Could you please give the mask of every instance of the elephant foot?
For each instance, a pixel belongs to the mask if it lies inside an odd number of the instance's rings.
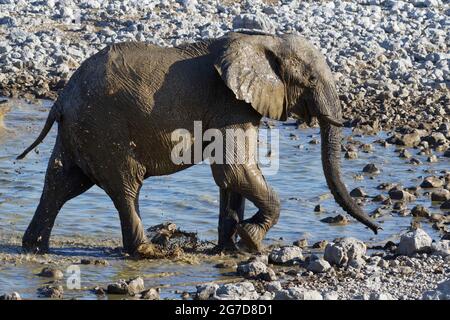
[[[149,243],[144,243],[140,245],[139,245],[133,253],[132,256],[139,259],[157,259],[164,258],[165,256],[161,249],[156,246],[156,245]]]
[[[24,237],[22,241],[22,250],[27,253],[39,254],[43,254],[48,253],[49,249],[49,243],[47,242],[38,241],[34,240],[30,240],[25,237]]]
[[[261,243],[266,233],[265,229],[258,224],[254,223],[246,222],[245,221],[237,225],[237,232],[241,239],[241,241],[249,251],[253,252],[257,252],[261,251],[262,247]]]

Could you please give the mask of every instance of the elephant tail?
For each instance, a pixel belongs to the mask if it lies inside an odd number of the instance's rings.
[[[44,126],[41,132],[37,138],[23,153],[19,155],[16,159],[19,160],[23,159],[27,154],[43,141],[46,136],[52,127],[54,123],[54,122],[58,120],[60,114],[59,109],[57,102],[55,102],[50,111]]]

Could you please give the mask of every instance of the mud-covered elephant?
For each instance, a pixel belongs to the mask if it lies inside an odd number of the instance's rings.
[[[201,41],[172,48],[164,48],[149,44],[134,42],[115,44],[107,47],[85,61],[73,75],[53,106],[40,136],[18,159],[23,157],[43,140],[55,121],[58,123],[58,133],[53,152],[48,164],[42,196],[34,216],[23,238],[23,249],[34,252],[46,252],[49,247],[49,238],[56,216],[65,202],[81,194],[96,184],[109,195],[120,215],[124,249],[131,254],[144,255],[149,246],[140,217],[138,200],[143,180],[152,176],[166,175],[185,169],[194,163],[174,163],[170,155],[177,143],[171,139],[172,133],[180,127],[194,132],[194,121],[202,121],[202,131],[213,128],[223,132],[227,129],[257,129],[263,116],[283,121],[291,112],[307,120],[317,116],[320,124],[322,144],[322,163],[327,183],[335,199],[345,211],[366,225],[376,233],[379,228],[360,208],[350,196],[340,177],[341,107],[331,72],[322,54],[302,37],[292,35],[276,36],[252,32],[228,33],[221,38]],[[248,248],[258,250],[262,239],[280,216],[280,199],[264,179],[257,162],[236,163],[211,163],[213,178],[220,189],[219,248],[233,248],[238,235]],[[258,209],[256,215],[244,220],[244,199],[251,201]]]

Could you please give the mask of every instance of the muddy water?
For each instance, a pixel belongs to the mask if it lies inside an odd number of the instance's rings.
[[[51,103],[41,100],[37,106],[17,100],[11,100],[12,109],[4,118],[6,129],[0,129],[0,293],[17,291],[25,298],[37,297],[36,289],[49,281],[36,275],[45,264],[57,265],[62,269],[73,263],[79,263],[81,258],[107,260],[109,265],[80,265],[82,290],[65,290],[65,296],[89,299],[97,297],[86,289],[99,285],[104,285],[115,280],[140,275],[145,278],[146,286],[160,286],[162,298],[180,298],[178,291],[193,291],[197,283],[212,281],[232,281],[231,270],[217,269],[212,266],[227,257],[195,257],[186,261],[132,261],[124,259],[116,250],[120,245],[120,228],[118,216],[111,202],[101,189],[96,187],[66,204],[58,216],[53,232],[51,254],[37,257],[20,254],[20,238],[32,217],[40,196],[47,162],[55,140],[56,126],[42,144],[23,161],[18,162],[13,159],[36,138],[45,120]],[[385,230],[376,237],[360,224],[355,222],[342,226],[332,226],[319,221],[323,218],[343,213],[333,200],[327,188],[320,163],[320,146],[307,143],[314,137],[319,139],[319,129],[296,130],[294,126],[280,126],[280,168],[278,174],[267,176],[267,180],[278,192],[282,201],[282,213],[279,222],[269,233],[266,242],[282,241],[288,243],[301,238],[308,238],[309,244],[322,239],[331,240],[337,237],[351,236],[370,242],[380,242],[395,237],[409,226],[411,218],[388,214],[378,220]],[[145,227],[172,220],[185,231],[198,232],[200,239],[215,241],[217,236],[218,190],[214,183],[208,165],[199,165],[170,176],[149,178],[144,185],[141,195],[140,206]],[[418,166],[407,164],[396,155],[394,146],[384,148],[374,144],[374,153],[359,153],[359,160],[343,160],[343,175],[349,190],[361,185],[371,197],[380,193],[375,187],[382,182],[394,182],[409,186],[418,185],[424,176],[449,168],[449,159],[440,157],[438,163],[427,163],[425,157],[416,156],[424,163]],[[363,174],[363,180],[355,179],[367,163],[374,163],[382,169],[381,174],[371,177]],[[419,197],[415,204],[422,204],[434,212],[440,212],[438,205],[433,206],[427,197]],[[381,132],[378,136],[354,138],[367,144],[387,135]],[[435,239],[440,236],[426,222],[422,225]],[[380,205],[369,201],[365,205],[366,212],[371,212]],[[313,209],[319,203],[325,208],[325,212],[315,213]],[[246,217],[256,209],[248,202]],[[295,134],[299,140],[292,139],[291,134]],[[352,133],[347,129],[346,134]]]

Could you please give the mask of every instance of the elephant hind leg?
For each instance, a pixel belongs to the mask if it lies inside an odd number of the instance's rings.
[[[236,229],[239,222],[243,220],[245,205],[245,198],[240,194],[220,187],[220,208],[218,232],[219,236],[218,243],[218,248],[221,250],[232,250],[236,249],[235,240],[236,242]]]
[[[22,239],[22,246],[25,251],[36,253],[44,253],[48,251],[51,232],[57,215],[64,204],[71,199],[83,193],[93,186],[93,182],[71,161],[63,151],[64,150],[58,137],[53,152],[48,164],[43,190],[39,204],[33,217]]]
[[[250,250],[259,251],[261,247],[261,242],[269,229],[278,222],[280,211],[280,204],[279,197],[272,188],[268,185],[257,164],[253,163],[251,164],[213,164],[212,169],[213,175],[216,182],[220,187],[238,193],[253,203],[259,210],[255,215],[248,219],[240,222],[237,226],[237,232],[243,242]]]

